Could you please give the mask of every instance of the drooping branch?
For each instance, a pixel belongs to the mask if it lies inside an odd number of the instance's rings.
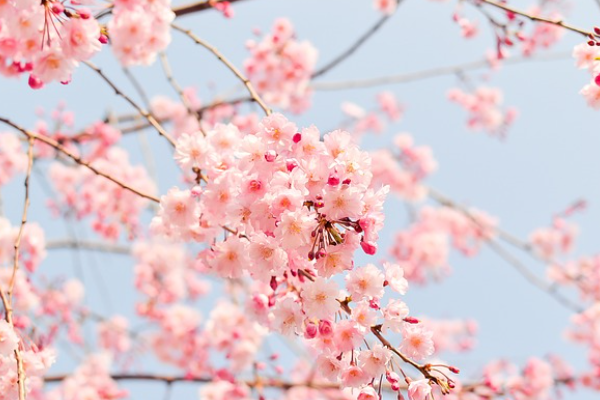
[[[318,77],[326,73],[333,68],[349,57],[355,52],[371,37],[394,15],[392,14],[388,15],[386,14],[380,18],[377,22],[355,41],[350,47],[328,63],[313,73],[312,76],[313,79]],[[396,0],[398,6],[403,0]]]
[[[0,287],[0,296],[5,312],[5,320],[12,327],[14,327],[13,316],[13,292],[16,279],[16,275],[19,268],[19,257],[21,241],[25,225],[27,222],[28,209],[30,204],[29,185],[33,164],[34,155],[33,154],[34,138],[28,137],[28,162],[25,180],[24,179],[25,195],[23,209],[20,227],[14,245],[14,256],[12,274],[7,291]],[[14,351],[15,358],[17,366],[17,380],[19,400],[26,400],[25,382],[26,377],[23,360],[21,353],[21,349],[22,339]]]
[[[197,44],[205,48],[215,55],[243,84],[247,89],[251,98],[259,105],[267,116],[271,114],[271,111],[258,94],[249,79],[242,74],[218,49],[201,39],[190,30],[181,27],[175,24],[172,24],[173,29],[181,32],[186,35]]]
[[[175,141],[166,131],[160,124],[153,115],[141,107],[115,85],[102,71],[102,70],[91,63],[87,61],[83,63],[96,72],[115,92],[118,95],[128,102],[131,105],[156,129],[161,136],[165,137],[174,148],[175,145]]]
[[[132,187],[126,183],[114,177],[99,170],[93,166],[87,161],[76,155],[52,138],[29,131],[7,119],[0,116],[0,121],[10,126],[19,131],[29,139],[37,140],[50,146],[56,150],[70,158],[75,162],[87,168],[97,175],[101,176],[115,183],[124,189],[142,197],[150,200],[159,204],[160,200],[156,197],[140,191]]]
[[[500,245],[497,241],[492,238],[483,239],[491,250],[516,269],[525,279],[536,287],[548,294],[563,306],[577,313],[582,312],[582,308],[577,304],[567,298],[557,291],[554,287],[538,277],[533,273],[518,259]],[[431,199],[447,207],[449,207],[461,213],[479,228],[484,228],[473,214],[466,208],[458,204],[436,190],[428,188],[428,194]],[[527,253],[541,261],[546,261],[537,256],[533,248],[530,244],[499,228],[492,228],[499,238]]]
[[[412,82],[434,78],[447,75],[454,75],[468,71],[490,67],[489,60],[480,60],[443,67],[439,67],[415,72],[365,79],[360,80],[329,82],[315,82],[311,85],[315,90],[328,91],[341,90],[379,86]],[[509,58],[503,61],[503,65],[514,65],[526,62],[539,62],[546,61],[563,60],[570,57],[570,53],[566,52],[561,52],[535,57],[529,57],[521,56]]]

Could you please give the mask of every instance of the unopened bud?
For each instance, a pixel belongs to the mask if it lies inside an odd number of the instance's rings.
[[[417,318],[410,316],[405,318],[404,317],[403,321],[412,324],[418,324],[420,322]]]
[[[278,285],[277,280],[275,276],[272,276],[270,282],[270,286],[273,291],[275,291],[277,289]]]
[[[313,322],[307,322],[305,326],[304,335],[304,337],[308,339],[312,339],[316,337],[318,333],[318,329],[317,325]]]
[[[328,181],[327,180],[328,185],[333,186],[337,186],[340,182],[340,180],[338,176],[334,174],[333,174],[329,176]]]
[[[301,133],[297,133],[295,134],[294,134],[293,138],[293,142],[295,143],[299,143],[301,141],[302,137]]]
[[[81,18],[86,20],[90,18],[91,16],[91,12],[90,10],[85,8],[80,8],[82,9],[78,9],[77,13]]]
[[[286,159],[286,167],[289,172],[290,172],[298,166],[298,164],[296,160],[292,159],[288,159],[287,161]]]
[[[44,84],[41,79],[36,76],[32,74],[29,77],[28,82],[29,86],[33,89],[41,89],[44,85]]]
[[[64,7],[62,3],[58,2],[54,2],[52,5],[51,10],[54,14],[58,15],[62,13],[64,11]]]
[[[274,150],[270,150],[266,152],[264,156],[266,161],[268,162],[272,162],[276,160],[277,154]]]
[[[101,34],[99,38],[100,43],[105,44],[109,43],[108,42],[108,37],[106,35],[102,34]]]
[[[459,374],[460,372],[460,371],[457,367],[451,366],[449,366],[448,369],[455,374]]]

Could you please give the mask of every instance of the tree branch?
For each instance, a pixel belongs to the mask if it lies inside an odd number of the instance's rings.
[[[502,3],[492,0],[476,0],[480,3],[484,3],[503,10],[507,12],[525,17],[534,22],[538,22],[550,24],[558,26],[570,31],[580,34],[587,37],[594,37],[595,35],[593,32],[582,29],[566,23],[561,19],[552,19],[541,17],[535,16],[523,11],[514,8]]]
[[[0,121],[16,129],[25,135],[29,139],[39,140],[39,141],[48,145],[70,158],[77,163],[87,168],[97,175],[101,176],[115,183],[124,189],[157,203],[159,203],[160,199],[154,196],[142,192],[132,187],[118,179],[99,170],[86,161],[71,152],[59,143],[53,139],[27,130],[7,119],[0,116]]]
[[[175,13],[176,17],[180,17],[189,14],[210,9],[213,8],[213,4],[219,3],[224,1],[202,1],[173,8],[172,11]],[[242,0],[228,0],[229,3],[234,3]]]
[[[101,69],[97,67],[93,64],[89,62],[85,61],[83,63],[96,72],[115,92],[118,95],[124,99],[138,111],[158,132],[162,136],[166,138],[173,147],[175,147],[175,141],[165,130],[155,118],[152,114],[145,110],[136,103],[129,97],[122,92],[102,71]]]
[[[171,24],[172,28],[181,32],[186,35],[195,42],[211,52],[242,82],[247,89],[252,99],[263,109],[264,113],[268,116],[271,114],[271,110],[267,106],[255,90],[249,79],[244,76],[228,59],[223,56],[218,49],[204,41],[194,34],[191,30],[182,28],[175,24]]]
[[[469,62],[445,67],[440,67],[409,73],[351,81],[315,82],[311,84],[312,89],[325,91],[342,90],[357,88],[365,88],[369,87],[411,82],[433,78],[446,75],[454,75],[457,73],[489,67],[490,63],[486,60]],[[533,61],[548,61],[561,60],[570,58],[570,53],[564,52],[560,52],[534,58],[521,56],[509,58],[503,61],[503,65],[513,65]]]

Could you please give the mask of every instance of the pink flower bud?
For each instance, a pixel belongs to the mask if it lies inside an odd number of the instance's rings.
[[[420,322],[417,318],[409,316],[409,317],[404,318],[403,321],[412,324],[418,324]]]
[[[290,172],[298,166],[298,164],[296,160],[294,159],[289,159],[287,160],[286,161],[286,167],[289,172]]]
[[[90,18],[91,16],[91,12],[90,10],[85,8],[80,8],[82,9],[78,9],[77,13],[81,18],[86,20]]]
[[[278,284],[277,280],[275,276],[272,276],[270,282],[270,286],[273,291],[277,290]]]
[[[294,134],[293,138],[293,142],[295,143],[299,143],[301,141],[302,137],[301,133],[297,133],[295,134]]]
[[[316,337],[318,333],[318,329],[317,325],[314,322],[310,321],[306,323],[304,333],[304,337],[308,339],[312,339]]]
[[[327,182],[329,186],[336,186],[340,183],[340,179],[339,178],[336,174],[331,174],[331,176],[330,174]]]
[[[99,38],[100,43],[105,44],[109,43],[108,42],[108,37],[106,35],[102,34],[101,34]]]
[[[331,336],[333,333],[333,326],[331,321],[329,320],[320,320],[319,322],[318,329],[319,335],[326,338]]]
[[[29,77],[28,82],[29,86],[33,89],[41,89],[44,85],[44,84],[39,78],[32,74]]]
[[[54,2],[51,7],[51,10],[54,14],[58,15],[62,13],[64,11],[64,7],[62,3],[58,2]]]
[[[266,152],[264,156],[266,161],[268,162],[272,162],[276,160],[277,154],[274,150],[270,150]]]

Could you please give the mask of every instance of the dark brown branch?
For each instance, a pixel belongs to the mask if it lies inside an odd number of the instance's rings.
[[[221,1],[202,1],[194,3],[176,7],[171,10],[175,13],[176,17],[180,17],[189,14],[201,11],[204,11],[213,8],[213,4],[223,2]],[[242,0],[227,0],[231,3],[240,2]]]

